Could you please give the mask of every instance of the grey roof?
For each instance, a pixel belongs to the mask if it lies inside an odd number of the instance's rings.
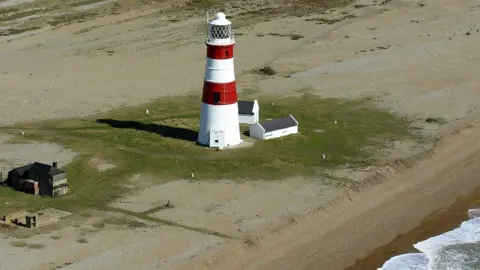
[[[273,120],[264,122],[259,124],[265,129],[265,132],[271,132],[271,131],[283,129],[291,127],[296,126],[298,125],[294,118],[291,115],[287,117]]]
[[[66,171],[56,168],[51,165],[41,163],[37,162],[34,162],[34,163],[15,168],[14,170],[18,172],[18,174],[23,175],[27,171],[33,170],[37,172],[38,173],[44,174],[55,175],[65,172]]]
[[[12,170],[15,170],[19,175],[23,175],[26,171],[30,169],[33,164],[29,164],[19,167],[16,168]]]
[[[32,170],[36,170],[37,172],[41,172],[45,174],[54,175],[59,174],[64,172],[64,171],[54,167],[51,165],[41,163],[37,162],[34,162],[31,167],[30,169]]]
[[[253,113],[254,101],[238,101],[238,108],[239,114],[251,115],[255,114]]]

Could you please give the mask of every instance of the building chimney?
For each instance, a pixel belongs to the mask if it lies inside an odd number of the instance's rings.
[[[57,168],[57,162],[53,162],[52,165],[54,168]]]

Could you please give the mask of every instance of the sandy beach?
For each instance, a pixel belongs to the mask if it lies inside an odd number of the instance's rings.
[[[480,172],[480,95],[478,91],[480,62],[480,6],[477,0],[429,0],[357,1],[349,6],[312,14],[273,16],[261,21],[252,16],[264,8],[280,8],[280,2],[248,0],[236,5],[228,4],[224,10],[236,28],[235,64],[238,90],[288,96],[306,92],[326,98],[358,99],[364,98],[393,113],[412,120],[412,127],[423,136],[421,141],[395,141],[389,150],[378,150],[381,162],[374,166],[345,170],[333,169],[331,175],[361,182],[364,188],[351,193],[324,185],[320,181],[301,176],[283,181],[194,181],[179,179],[162,184],[152,184],[156,176],[140,173],[128,178],[131,191],[109,205],[106,210],[66,219],[53,231],[44,231],[21,241],[7,231],[0,240],[0,259],[3,269],[92,269],[101,264],[104,269],[344,269],[362,257],[352,269],[370,269],[389,256],[377,249],[417,227],[435,211],[451,205],[461,196],[470,195],[480,184],[477,178]],[[20,122],[82,116],[140,104],[164,97],[194,93],[200,94],[205,69],[205,14],[201,12],[174,10],[183,1],[151,2],[136,5],[130,1],[117,2],[123,6],[112,11],[115,3],[111,1],[83,8],[107,15],[83,19],[61,26],[38,17],[19,21],[14,18],[1,22],[0,31],[42,25],[24,33],[0,35],[0,90],[2,95],[0,124],[7,125]],[[39,143],[8,143],[9,135],[2,135],[0,163],[2,170],[25,163],[33,158],[50,163],[59,159],[63,167],[79,154],[55,144]],[[47,1],[4,1],[0,8],[18,7],[24,10],[51,6]],[[179,206],[169,211],[156,211],[170,195]],[[115,164],[94,160],[99,172],[115,168]],[[12,243],[40,244],[43,249],[13,248]],[[126,217],[142,224],[128,227],[124,223],[112,222],[112,218],[121,219]],[[272,76],[257,73],[257,68],[271,66],[277,73]],[[62,4],[58,12],[79,12],[80,8],[68,8]],[[158,225],[154,220],[167,220],[182,226]],[[139,213],[148,217],[148,221],[138,219]]]

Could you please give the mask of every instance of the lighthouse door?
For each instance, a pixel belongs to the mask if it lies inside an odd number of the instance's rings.
[[[210,133],[210,147],[214,147],[223,148],[225,147],[225,134],[223,130],[211,130]]]

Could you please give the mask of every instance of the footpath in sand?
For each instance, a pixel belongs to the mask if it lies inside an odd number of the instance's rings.
[[[459,195],[467,192],[476,186],[480,133],[474,123],[469,129],[446,137],[439,144],[432,159],[420,162],[412,169],[392,167],[385,183],[347,198],[341,190],[330,190],[309,179],[297,179],[280,183],[193,183],[183,180],[134,192],[111,204],[133,215],[137,212],[146,213],[152,219],[167,218],[191,228],[181,228],[141,220],[142,226],[107,225],[98,229],[94,224],[112,213],[100,213],[80,221],[69,221],[54,233],[40,234],[25,240],[29,244],[41,244],[43,249],[13,248],[10,243],[20,240],[5,236],[0,243],[0,259],[3,269],[48,269],[59,267],[78,269],[102,265],[102,269],[169,269],[173,268],[196,269],[259,269],[310,268],[341,269],[374,248],[388,242],[397,234],[410,230],[424,217],[436,209],[449,204]],[[319,16],[279,18],[237,29],[236,62],[239,90],[250,88],[280,95],[291,95],[305,89],[321,96],[347,98],[370,97],[383,107],[416,120],[414,124],[428,135],[439,136],[468,125],[480,103],[479,86],[480,9],[478,1],[460,0],[392,1],[376,6],[369,1],[358,1],[363,7],[350,7],[327,14],[333,18],[351,14],[357,16],[334,24],[316,24]],[[167,95],[184,94],[202,88],[205,59],[204,35],[198,30],[205,18],[201,16],[179,20],[132,12],[74,24],[56,29],[45,29],[33,35],[0,37],[0,80],[2,115],[0,122],[6,124],[22,121],[86,115],[126,105],[134,105]],[[155,208],[164,204],[163,199],[153,200],[153,194],[163,193],[191,199],[183,202],[188,210],[178,207],[169,212],[154,212]],[[278,71],[277,76],[265,76],[248,71],[268,64]],[[392,159],[411,156],[412,145],[400,144]],[[56,159],[60,152],[68,159],[75,154],[53,146],[46,162]],[[234,239],[211,234],[207,229],[229,233]],[[446,125],[426,122],[427,118],[446,120]],[[12,152],[28,146],[20,144],[6,149]],[[19,161],[5,154],[8,166]],[[305,36],[297,41],[289,38],[292,33]],[[358,177],[359,172],[349,172],[345,177]],[[249,218],[238,221],[238,215]],[[197,189],[207,192],[208,197]]]

